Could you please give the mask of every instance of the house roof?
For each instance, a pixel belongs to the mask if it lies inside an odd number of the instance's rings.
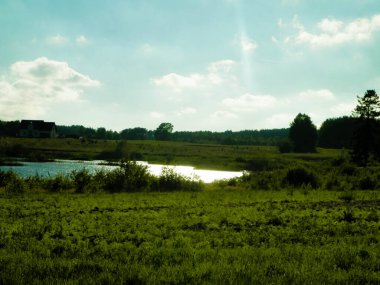
[[[31,124],[33,127],[33,129],[41,131],[51,131],[56,126],[54,122],[45,122],[42,120],[22,120],[20,123],[20,129],[28,129]]]

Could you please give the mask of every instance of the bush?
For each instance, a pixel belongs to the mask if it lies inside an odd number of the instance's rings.
[[[13,176],[16,176],[14,172],[8,171],[5,172],[1,171],[0,172],[0,187],[6,187],[6,186],[13,178]]]
[[[350,177],[345,176],[341,175],[340,171],[338,171],[334,169],[329,169],[327,174],[324,178],[324,189],[326,190],[341,191],[348,191],[353,189],[352,180]]]
[[[161,174],[154,182],[152,186],[152,190],[165,191],[198,191],[203,189],[203,183],[198,179],[193,179],[182,176],[175,172],[173,168],[164,167]]]
[[[45,189],[51,192],[61,192],[62,190],[66,190],[72,188],[73,186],[72,181],[66,176],[62,175],[58,175],[51,178],[47,178],[45,179],[43,184]]]
[[[246,168],[247,170],[256,172],[257,171],[263,171],[275,169],[279,168],[278,164],[271,160],[267,158],[254,158],[256,159],[251,159],[247,161]]]
[[[31,190],[35,189],[39,189],[43,187],[44,180],[41,176],[37,175],[35,175],[33,176],[28,177],[25,179],[25,183],[28,189],[29,188]]]
[[[310,185],[311,188],[316,189],[318,186],[318,181],[317,177],[313,172],[309,171],[302,167],[295,167],[297,168],[289,169],[287,173],[283,180],[283,185],[285,186],[289,186],[298,188],[302,186]]]
[[[353,192],[351,191],[345,191],[343,194],[338,197],[338,198],[347,203],[349,203],[355,200],[355,196]]]
[[[118,169],[111,171],[105,176],[104,184],[104,188],[106,191],[113,192],[123,192],[124,190],[124,184],[125,182],[124,175],[123,171],[119,168]]]
[[[287,139],[283,140],[280,140],[277,144],[278,149],[280,153],[288,153],[292,152],[293,148],[293,145],[291,141]]]
[[[280,182],[278,178],[279,174],[279,171],[265,171],[257,174],[253,172],[250,176],[251,181],[250,182],[250,187],[251,189],[264,190],[278,190],[280,187]]]
[[[106,174],[104,186],[106,190],[113,192],[131,192],[144,190],[148,188],[151,182],[152,177],[148,171],[147,166],[139,164],[134,161],[122,161],[119,168]]]
[[[132,191],[136,191],[146,189],[149,185],[151,181],[151,176],[148,170],[148,167],[144,165],[138,164],[137,162],[133,161],[129,161],[125,162],[122,162],[120,167],[121,169],[124,173],[125,184],[124,186],[126,190]]]
[[[350,176],[354,176],[356,173],[357,172],[357,168],[352,164],[348,163],[345,163],[340,166],[340,173],[344,175]]]
[[[23,180],[19,177],[13,172],[9,171],[5,172],[0,172],[0,187],[4,187],[5,189],[5,193],[8,194],[21,194],[26,191],[26,186]]]
[[[82,169],[78,171],[76,171],[76,170],[71,173],[71,177],[74,183],[75,191],[77,193],[82,193],[87,192],[84,190],[88,190],[88,187],[91,183],[93,179],[93,177],[92,177],[87,169]]]
[[[183,178],[182,176],[175,172],[173,168],[165,167],[164,167],[161,174],[158,179],[158,189],[161,190],[167,191],[180,190]]]
[[[372,177],[367,175],[359,180],[358,188],[361,190],[374,190],[376,187],[376,181]]]

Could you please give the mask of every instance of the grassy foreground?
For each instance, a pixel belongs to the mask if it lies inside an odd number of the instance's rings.
[[[343,192],[313,190],[288,192],[284,191],[209,191],[198,192],[90,194],[75,194],[29,193],[19,196],[0,195],[0,284],[31,284],[35,283],[56,284],[122,284],[126,283],[137,284],[171,283],[264,284],[380,284],[380,223],[379,219],[380,195],[379,191],[355,191],[349,197]]]

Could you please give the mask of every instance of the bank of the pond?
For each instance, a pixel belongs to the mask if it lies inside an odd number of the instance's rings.
[[[69,175],[74,171],[78,171],[85,169],[89,171],[89,173],[94,173],[97,171],[110,171],[120,167],[116,164],[109,164],[105,161],[99,160],[86,161],[70,160],[56,160],[52,162],[23,162],[18,165],[6,165],[0,166],[0,171],[8,171],[10,170],[25,178],[33,176],[50,177],[58,175]],[[199,180],[205,183],[210,183],[219,180],[229,179],[242,176],[244,172],[240,171],[231,171],[207,170],[197,169],[191,166],[151,164],[143,161],[139,161],[138,164],[145,166],[150,173],[156,176],[160,176],[164,168],[168,168],[181,175],[192,179]]]

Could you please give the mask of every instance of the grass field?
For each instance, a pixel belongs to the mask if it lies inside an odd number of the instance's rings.
[[[339,150],[318,149],[318,153],[312,154],[280,154],[276,147],[254,146],[230,146],[207,144],[199,144],[179,142],[157,141],[127,141],[123,142],[115,141],[87,141],[83,142],[77,139],[37,139],[15,138],[0,138],[0,156],[2,151],[4,157],[6,152],[20,156],[35,158],[41,156],[44,158],[56,159],[54,158],[87,160],[98,159],[118,159],[127,156],[137,160],[144,160],[151,163],[187,165],[203,169],[228,170],[245,170],[251,160],[259,161],[266,160],[275,163],[289,164],[289,162],[300,161],[318,161],[335,158],[339,157],[343,152]]]
[[[0,151],[3,158],[13,153],[22,154],[29,159],[38,158],[95,159],[111,157],[115,154],[151,162],[190,165],[203,168],[236,170],[247,169],[252,171],[241,178],[207,184],[191,181],[170,172],[155,178],[133,162],[125,163],[116,171],[91,174],[85,171],[78,171],[69,176],[21,178],[12,173],[0,172],[0,284],[228,284],[380,284],[380,167],[377,163],[363,169],[350,163],[346,151],[320,149],[314,154],[281,154],[273,147],[207,145],[172,142],[132,141],[125,142],[107,141],[85,142],[69,139],[46,140],[30,139],[0,139]]]
[[[191,283],[244,284],[380,284],[380,223],[379,219],[380,193],[375,191],[358,191],[348,200],[342,192],[312,191],[303,193],[296,191],[291,194],[285,191],[204,191],[193,193],[136,193],[83,195],[65,194],[26,194],[22,196],[0,196],[0,284],[31,284],[35,283],[54,284],[152,284],[156,283],[187,284]]]

